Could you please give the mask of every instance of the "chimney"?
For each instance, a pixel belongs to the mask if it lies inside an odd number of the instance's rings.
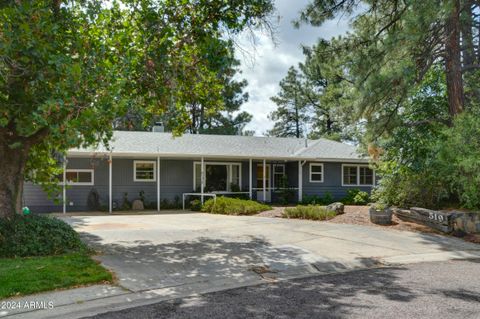
[[[155,123],[152,128],[152,132],[163,132],[165,131],[164,126],[162,122],[155,122]]]

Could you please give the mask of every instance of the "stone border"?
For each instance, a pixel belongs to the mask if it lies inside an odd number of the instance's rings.
[[[392,208],[393,213],[400,219],[406,221],[418,223],[446,233],[450,233],[454,231],[460,231],[471,234],[480,234],[480,212],[466,212],[451,210],[453,211],[439,211],[416,207],[409,208],[411,209]]]

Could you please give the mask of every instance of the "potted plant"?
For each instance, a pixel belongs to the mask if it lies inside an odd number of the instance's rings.
[[[380,203],[375,203],[370,206],[369,211],[370,221],[375,224],[382,225],[391,225],[392,223],[392,210],[385,205]]]

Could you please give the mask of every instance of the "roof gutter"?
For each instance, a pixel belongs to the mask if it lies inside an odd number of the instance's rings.
[[[189,154],[167,153],[154,153],[132,152],[113,152],[112,157],[131,157],[140,158],[138,157],[147,158],[155,158],[159,156],[163,158],[183,158],[187,159],[204,157],[214,159],[233,159],[231,158],[249,160],[247,159],[260,160],[267,159],[271,160],[294,161],[300,160],[305,161],[332,162],[364,163],[368,163],[370,159],[366,158],[352,159],[354,158],[313,158],[294,156],[286,157],[264,156],[244,156],[226,155],[204,154]],[[68,151],[66,156],[73,157],[82,157],[89,156],[87,157],[103,156],[103,155],[107,156],[111,155],[109,151],[100,152],[78,151]]]

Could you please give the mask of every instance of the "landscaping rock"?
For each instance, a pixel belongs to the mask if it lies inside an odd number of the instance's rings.
[[[338,214],[343,214],[344,212],[344,204],[340,202],[336,202],[331,204],[330,204],[326,206],[326,210],[333,211],[334,211]]]
[[[144,210],[144,205],[142,201],[137,199],[138,200],[134,200],[132,204],[132,210]]]

